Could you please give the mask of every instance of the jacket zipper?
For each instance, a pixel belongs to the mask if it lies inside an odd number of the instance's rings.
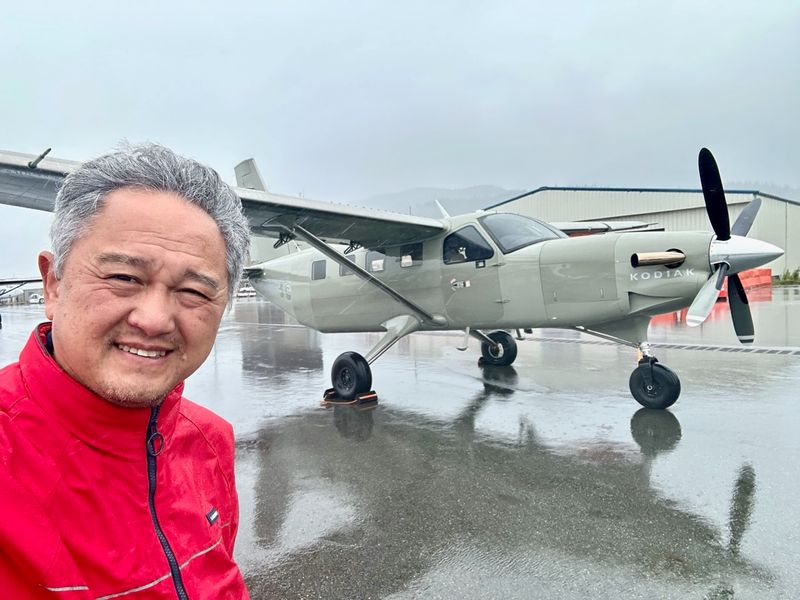
[[[156,477],[156,458],[163,448],[164,440],[162,435],[157,429],[157,419],[161,405],[152,408],[147,430],[146,446],[147,454],[148,489],[148,505],[154,528],[168,562],[178,598],[182,600],[188,600],[188,596],[184,587],[178,563],[158,520],[155,507]]]

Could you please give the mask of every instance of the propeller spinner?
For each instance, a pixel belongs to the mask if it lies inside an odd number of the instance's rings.
[[[698,326],[706,320],[718,298],[726,276],[728,277],[728,298],[734,328],[740,343],[752,343],[754,336],[753,322],[746,294],[738,273],[767,263],[784,254],[781,249],[769,243],[745,237],[751,228],[761,204],[761,199],[756,199],[746,206],[731,228],[725,195],[716,161],[708,149],[702,148],[699,154],[698,163],[701,182],[706,208],[715,236],[711,243],[709,258],[714,271],[698,293],[688,310],[687,321],[688,326]]]

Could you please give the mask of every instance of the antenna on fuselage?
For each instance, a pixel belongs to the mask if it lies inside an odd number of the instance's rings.
[[[451,216],[439,201],[440,200],[436,199],[434,201],[436,205],[439,209],[441,213],[444,218],[448,218]]]

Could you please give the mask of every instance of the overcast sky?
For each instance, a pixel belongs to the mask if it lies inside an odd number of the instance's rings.
[[[367,196],[421,186],[457,187],[489,183],[513,189],[532,189],[542,185],[585,185],[697,187],[696,154],[701,145],[711,147],[721,166],[723,181],[748,181],[800,188],[800,1],[645,2],[367,1],[202,2],[198,1],[83,2],[41,0],[4,4],[0,26],[0,149],[37,153],[50,146],[54,157],[82,160],[103,153],[122,140],[161,142],[211,165],[232,182],[234,163],[254,156],[272,191],[354,204]],[[0,277],[33,273],[36,249],[46,245],[47,215],[3,207],[0,211]]]

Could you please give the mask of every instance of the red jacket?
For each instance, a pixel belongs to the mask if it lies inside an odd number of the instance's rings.
[[[238,502],[234,485],[232,428],[226,421],[182,397],[183,384],[178,385],[156,409],[121,408],[98,397],[66,374],[48,353],[43,341],[50,324],[43,324],[31,336],[16,363],[0,370],[0,597],[12,599],[42,598],[148,600],[157,598],[240,599],[248,597],[240,572],[232,557],[238,521]]]

